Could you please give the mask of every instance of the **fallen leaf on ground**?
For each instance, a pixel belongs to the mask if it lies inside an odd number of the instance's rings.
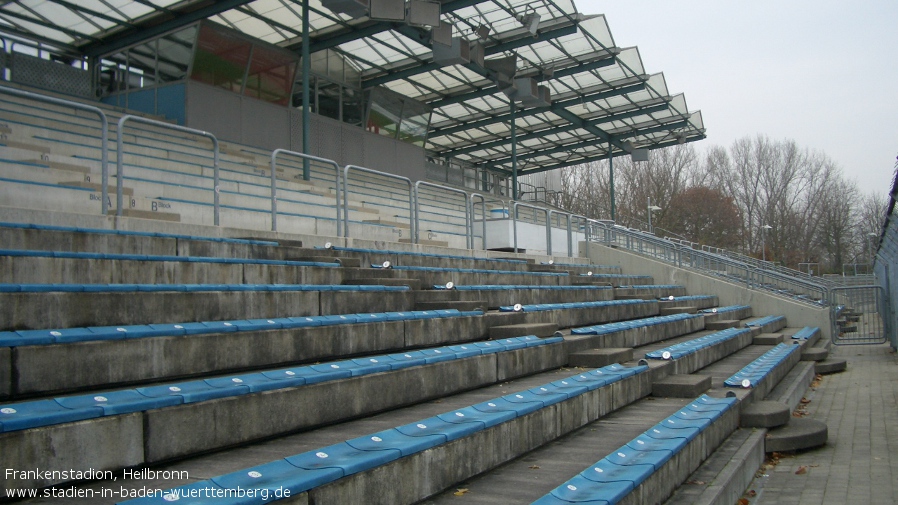
[[[528,468],[530,469],[534,469],[532,470],[539,469],[541,468],[537,465],[533,465]]]
[[[755,497],[757,494],[755,490],[749,490],[747,494],[750,497]]]
[[[457,496],[462,496],[468,492],[470,490],[466,488],[460,488],[453,494]]]
[[[807,404],[810,403],[811,400],[810,400],[806,398],[803,398],[799,401],[803,404]]]
[[[740,498],[737,503],[737,505],[749,505],[749,500],[748,500],[744,498]]]
[[[807,466],[800,466],[796,472],[795,473],[795,474],[800,475],[807,473]]]
[[[686,484],[695,485],[705,485],[706,483],[705,481],[697,480],[691,480],[686,482],[688,483]]]

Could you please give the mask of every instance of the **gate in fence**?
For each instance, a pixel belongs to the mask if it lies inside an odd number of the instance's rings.
[[[850,286],[831,288],[829,292],[829,301],[833,343],[837,345],[876,344],[881,344],[887,341],[889,333],[889,306],[887,302],[887,293],[881,286],[871,285],[863,286]]]

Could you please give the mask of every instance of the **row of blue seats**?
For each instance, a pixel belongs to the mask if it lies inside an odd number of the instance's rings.
[[[506,270],[480,269],[445,267],[417,266],[410,266],[392,265],[388,267],[378,264],[372,264],[371,268],[379,269],[386,268],[391,268],[396,270],[409,271],[436,272],[459,273],[488,274],[503,274],[537,276],[567,276],[568,274],[564,272],[533,272]]]
[[[652,301],[640,300],[610,300],[606,301],[578,302],[538,304],[519,305],[513,306],[501,306],[499,311],[506,312],[513,312],[517,311],[530,312],[534,312],[550,310],[565,310],[570,309],[593,308],[653,303]]]
[[[195,504],[250,505],[266,503],[262,495],[273,496],[276,490],[287,491],[292,496],[347,476],[381,466],[390,462],[475,433],[646,371],[646,366],[628,368],[615,364],[530,389],[510,394],[415,422],[331,445],[170,490],[160,496],[134,499],[123,503],[135,505],[170,503],[174,498],[191,494],[194,489],[210,488],[222,491],[218,495],[237,495],[224,490],[243,490],[241,498],[224,498],[190,501]]]
[[[725,386],[730,387],[750,388],[755,387],[763,380],[766,375],[787,358],[792,352],[796,352],[801,346],[780,343],[744,367],[736,373],[724,381]]]
[[[254,245],[279,246],[279,242],[261,240],[218,237],[213,237],[177,234],[157,232],[148,232],[121,230],[115,230],[91,228],[19,223],[4,222],[0,222],[0,227],[53,231],[119,235],[126,236],[137,236],[148,237],[169,238],[200,241],[206,241],[228,243]]]
[[[509,263],[526,264],[526,260],[513,259],[509,258],[482,258],[470,256],[418,252],[406,251],[387,250],[366,248],[359,248],[336,246],[332,246],[330,249],[337,251],[371,254],[378,254],[404,256],[409,256],[446,259],[469,260],[488,261]],[[323,247],[316,247],[316,249],[326,249]]]
[[[590,264],[568,263],[552,262],[542,261],[540,265],[550,265],[566,267],[590,268],[597,269],[616,269],[620,270],[620,267],[616,265],[600,265]]]
[[[76,259],[147,261],[189,262],[206,263],[278,265],[289,266],[308,266],[336,268],[340,266],[337,262],[319,262],[278,260],[210,257],[188,256],[156,255],[124,254],[80,252],[0,249],[0,256],[27,257],[44,257]]]
[[[687,301],[710,300],[716,297],[712,295],[684,295],[682,296],[670,296],[662,298],[662,300],[669,301]]]
[[[706,348],[751,332],[749,328],[730,328],[676,344],[654,351],[649,352],[645,354],[645,358],[666,360],[673,359],[677,359],[694,353],[704,348]]]
[[[0,433],[105,416],[110,416],[208,400],[311,384],[475,356],[549,344],[562,341],[561,336],[543,339],[533,336],[524,336],[491,341],[485,341],[325,363],[200,380],[165,384],[153,386],[10,404],[0,408]]]
[[[623,285],[619,286],[620,288],[635,289],[674,289],[685,288],[681,285],[669,284],[652,284],[650,285]]]
[[[232,291],[360,291],[364,292],[409,291],[409,286],[359,285],[324,285],[302,284],[86,284],[74,283],[70,284],[54,283],[52,284],[0,284],[0,292],[8,293],[61,292],[155,292],[166,291],[189,292]]]
[[[328,315],[288,317],[265,319],[237,320],[113,326],[8,331],[0,332],[0,347],[13,347],[29,345],[44,345],[101,340],[115,340],[167,336],[194,335],[214,333],[269,330],[377,322],[459,317],[481,316],[483,312],[479,310],[469,311],[460,311],[456,309],[438,309],[440,310]]]
[[[579,285],[484,285],[459,285],[455,284],[452,288],[448,288],[446,285],[439,284],[433,285],[433,289],[438,290],[454,289],[459,290],[472,290],[482,291],[505,290],[535,289],[542,290],[604,290],[613,289],[609,286]]]
[[[790,337],[795,340],[807,340],[811,338],[820,331],[818,327],[808,327],[806,326],[794,334]]]
[[[662,316],[656,316],[645,318],[596,325],[572,329],[572,334],[583,335],[601,335],[624,330],[646,327],[678,321],[700,318],[703,315],[682,313]]]
[[[785,317],[780,315],[770,315],[772,316],[767,316],[745,323],[745,327],[751,327],[755,326],[759,327],[780,321],[785,321]]]
[[[631,278],[629,279],[638,278],[651,278],[651,275],[635,275],[619,274],[601,273],[597,273],[590,272],[583,274],[579,274],[579,276],[584,277],[590,277],[611,279],[622,278]]]
[[[736,397],[718,398],[702,395],[681,410],[665,419],[537,500],[532,505],[568,505],[572,503],[599,505],[613,505],[619,502],[683,449],[686,445],[710,426],[736,403]]]
[[[703,309],[698,312],[709,314],[714,313],[725,313],[738,311],[752,308],[748,305],[732,305],[730,306],[718,307],[707,309]]]

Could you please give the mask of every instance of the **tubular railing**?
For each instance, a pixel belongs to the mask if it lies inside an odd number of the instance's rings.
[[[219,144],[217,139],[213,134],[199,130],[132,115],[124,115],[118,120],[117,143],[117,205],[116,216],[123,216],[123,190],[124,186],[123,157],[123,136],[124,126],[127,121],[132,121],[152,125],[159,127],[192,134],[200,135],[211,139],[213,143],[213,160],[214,180],[213,184],[214,202],[214,226],[220,226],[220,191],[219,168]]]
[[[823,305],[827,303],[829,289],[827,285],[784,273],[780,270],[761,268],[758,262],[745,262],[712,251],[723,251],[720,249],[704,246],[699,250],[667,240],[621,227],[603,225],[605,232],[601,238],[590,236],[593,241],[611,244],[681,267],[687,267],[711,273],[745,285],[750,289],[767,289],[782,295],[818,305]],[[763,265],[770,262],[759,262]]]
[[[549,223],[549,232],[551,235],[551,229],[553,222],[553,216],[557,215],[561,215],[566,217],[567,223],[567,245],[568,257],[572,257],[573,245],[572,216],[572,214],[560,211],[550,209],[548,219]]]
[[[71,107],[77,109],[88,111],[98,115],[101,125],[101,214],[106,215],[108,212],[107,208],[109,199],[108,194],[108,180],[109,176],[108,159],[108,119],[105,113],[100,109],[96,107],[71,101],[29,92],[3,86],[0,86],[0,93],[21,97],[53,104]]]
[[[349,178],[350,171],[355,171],[367,173],[405,182],[408,187],[410,235],[414,237],[417,232],[415,225],[415,209],[412,185],[412,181],[409,178],[354,165],[346,165],[343,174],[343,184],[344,188],[348,188]],[[343,190],[343,227],[344,237],[349,237],[348,202],[348,191]],[[338,190],[338,198],[340,192]]]
[[[461,194],[465,202],[465,229],[467,248],[473,248],[472,227],[473,229],[471,210],[468,204],[468,193],[463,190],[439,185],[423,181],[416,181],[414,187],[414,212],[413,243],[419,243],[420,223],[420,210],[419,191],[421,186],[427,187],[457,194]]]
[[[340,199],[341,186],[340,167],[335,161],[285,149],[275,149],[271,155],[270,169],[271,173],[270,177],[271,181],[271,214],[272,231],[277,231],[277,201],[276,168],[276,162],[278,154],[284,154],[319,163],[333,166],[335,171],[336,193],[336,215],[337,237],[342,236],[342,229]]]
[[[484,195],[477,193],[471,193],[469,196],[469,204],[472,222],[471,229],[470,244],[469,248],[473,249],[474,245],[473,224],[476,219],[476,215],[475,198],[480,200],[482,215],[482,249],[486,249],[487,212],[486,207],[486,202],[489,201],[499,203],[504,211],[503,215],[507,213],[506,201],[492,197],[485,197]]]

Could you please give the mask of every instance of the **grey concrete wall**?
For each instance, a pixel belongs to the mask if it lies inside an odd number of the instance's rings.
[[[653,276],[656,283],[685,285],[690,294],[714,294],[718,296],[721,305],[735,305],[742,304],[751,305],[755,315],[785,315],[791,326],[818,326],[828,339],[831,335],[828,311],[824,308],[817,308],[758,290],[750,290],[745,287],[695,271],[680,268],[619,249],[607,247],[599,244],[580,242],[581,249],[592,262],[618,265],[626,272],[636,272]]]

